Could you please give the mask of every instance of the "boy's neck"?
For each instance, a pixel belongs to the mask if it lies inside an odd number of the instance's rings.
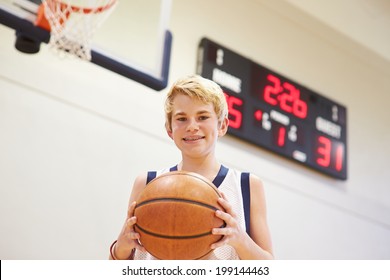
[[[207,178],[212,181],[218,173],[221,166],[221,165],[215,158],[211,160],[203,159],[202,160],[196,159],[188,160],[184,160],[178,164],[178,170],[182,170],[190,172],[194,172],[199,174]]]

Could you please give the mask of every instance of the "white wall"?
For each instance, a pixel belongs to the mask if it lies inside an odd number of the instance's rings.
[[[133,179],[141,172],[173,165],[181,158],[165,132],[162,108],[165,91],[156,92],[92,64],[73,60],[59,60],[43,46],[40,53],[32,56],[19,53],[13,48],[14,31],[0,25],[0,215],[0,259],[107,259],[109,245],[117,236],[126,214],[127,202]],[[186,1],[173,1],[170,26],[174,37],[170,76],[170,82],[183,75],[195,72],[197,44],[205,36],[228,47],[345,105],[348,109],[348,149],[349,177],[347,181],[335,180],[228,136],[221,139],[218,149],[219,158],[228,166],[251,171],[263,178],[266,189],[270,225],[277,259],[390,259],[390,253],[390,176],[387,170],[390,136],[389,86],[390,62],[283,1],[248,0]]]

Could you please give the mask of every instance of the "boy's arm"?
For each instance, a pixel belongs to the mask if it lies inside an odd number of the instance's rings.
[[[144,248],[138,243],[139,234],[134,231],[134,225],[136,222],[136,217],[134,217],[134,210],[136,206],[135,202],[137,198],[144,188],[146,184],[146,173],[137,177],[133,185],[132,191],[130,196],[127,216],[124,224],[116,242],[111,246],[109,259],[113,259],[112,256],[116,259],[133,259],[135,248],[144,252]]]
[[[251,204],[250,210],[251,214],[250,223],[250,230],[251,240],[246,240],[249,244],[245,247],[251,247],[257,250],[244,250],[241,254],[239,253],[241,259],[250,259],[254,258],[269,259],[274,259],[273,253],[271,237],[267,221],[267,215],[265,194],[263,185],[261,181],[258,177],[251,174],[250,179]],[[255,244],[250,244],[253,242]]]

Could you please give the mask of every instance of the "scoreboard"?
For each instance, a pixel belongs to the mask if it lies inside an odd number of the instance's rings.
[[[332,177],[343,180],[347,180],[347,137],[346,132],[347,108],[282,75],[206,38],[203,38],[199,45],[197,63],[197,73],[202,76],[218,83],[224,91],[229,109],[229,134],[302,164]]]

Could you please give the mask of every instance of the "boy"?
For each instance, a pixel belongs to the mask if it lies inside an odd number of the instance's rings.
[[[205,259],[273,259],[271,239],[266,218],[265,198],[262,183],[258,177],[254,175],[227,168],[219,163],[215,155],[215,149],[218,138],[226,134],[228,127],[228,111],[225,97],[221,88],[214,82],[196,75],[177,80],[168,93],[165,104],[166,124],[166,131],[182,154],[182,161],[174,167],[156,172],[141,175],[136,178],[130,198],[127,219],[117,240],[110,247],[110,259],[155,259],[142,246],[138,241],[140,235],[133,230],[138,219],[133,215],[136,204],[135,200],[150,180],[154,177],[169,171],[180,170],[195,172],[207,178],[215,184],[222,193],[222,198],[218,201],[226,212],[216,211],[216,216],[224,220],[227,226],[223,228],[214,228],[211,233],[224,236],[221,240],[211,245],[212,251]]]

